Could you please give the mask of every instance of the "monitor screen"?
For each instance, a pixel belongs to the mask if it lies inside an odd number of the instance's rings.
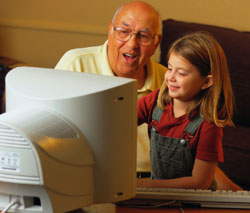
[[[0,172],[0,210],[12,200],[18,198],[21,203],[17,208],[24,209],[38,208],[38,212],[49,212],[50,207],[54,212],[67,211],[95,203],[101,203],[114,202],[131,198],[135,196],[136,182],[136,147],[137,113],[136,105],[137,99],[137,84],[135,80],[123,78],[42,68],[28,67],[21,67],[11,70],[6,77],[6,112],[0,115]]]

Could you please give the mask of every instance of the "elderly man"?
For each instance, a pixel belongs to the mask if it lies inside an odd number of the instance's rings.
[[[122,6],[117,10],[109,26],[108,39],[102,46],[74,49],[67,52],[65,54],[58,63],[55,68],[80,72],[85,72],[131,78],[138,80],[138,98],[147,94],[160,87],[162,83],[166,69],[167,68],[153,61],[151,58],[160,42],[161,38],[161,21],[160,16],[156,10],[150,5],[141,1],[133,1]],[[147,128],[145,125],[138,128],[137,170],[141,172],[150,172],[149,147],[149,143],[147,133]],[[144,173],[139,173],[143,175]]]

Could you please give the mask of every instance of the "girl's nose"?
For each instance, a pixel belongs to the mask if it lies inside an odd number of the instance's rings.
[[[169,71],[169,69],[166,73],[166,76],[167,80],[171,81],[175,81],[176,80],[175,77],[175,72],[171,71],[173,70]]]

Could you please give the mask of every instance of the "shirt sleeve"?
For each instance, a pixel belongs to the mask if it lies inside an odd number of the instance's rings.
[[[137,104],[138,120],[138,125],[140,125],[144,123],[150,123],[152,112],[156,102],[159,90],[156,90],[151,93],[139,99],[138,100]]]
[[[224,161],[223,152],[223,148],[222,143],[223,133],[222,128],[218,127],[213,123],[211,123],[205,122],[202,126],[200,133],[200,137],[198,143],[196,158],[203,160],[210,161],[218,161],[222,162]]]
[[[72,58],[72,50],[70,50],[66,52],[58,62],[55,67],[55,69],[64,70],[70,70],[70,66],[69,68]]]

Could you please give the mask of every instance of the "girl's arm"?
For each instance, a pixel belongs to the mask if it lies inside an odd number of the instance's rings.
[[[165,188],[173,188],[194,189],[208,189],[211,184],[214,177],[217,166],[217,162],[203,161],[204,160],[195,159],[194,165],[192,173],[192,176],[173,179],[147,179],[145,178],[137,179],[137,187],[146,187]]]

